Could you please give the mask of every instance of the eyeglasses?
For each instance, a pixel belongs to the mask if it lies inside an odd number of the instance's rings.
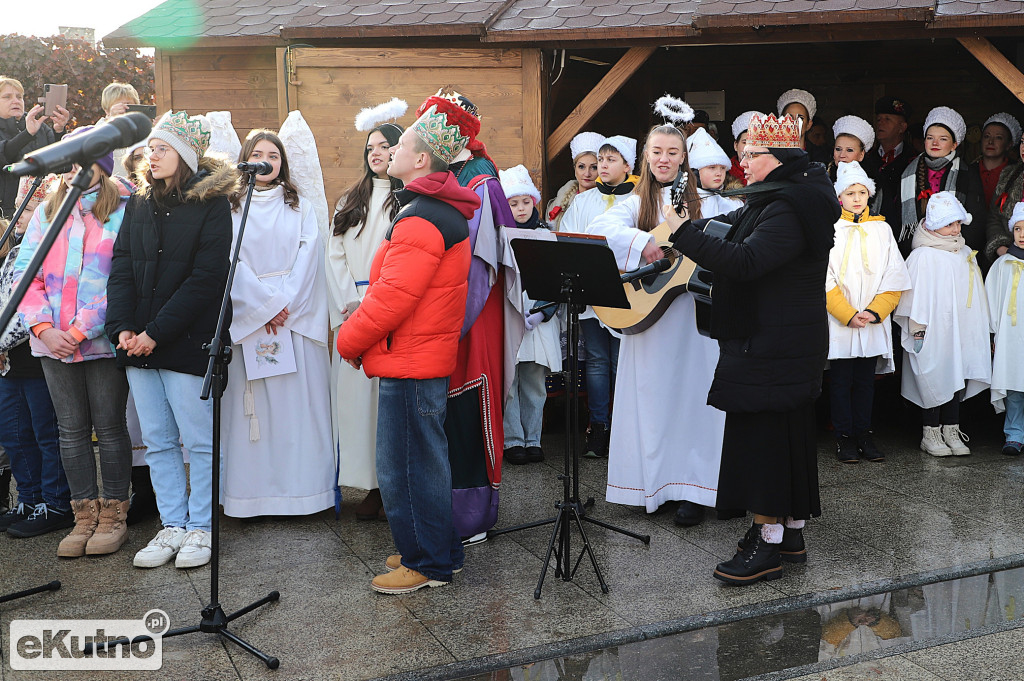
[[[739,157],[740,161],[753,159],[751,158],[762,155],[770,154],[770,151],[756,152],[745,152],[740,153]]]
[[[163,145],[155,147],[146,147],[143,152],[147,158],[163,158],[170,149],[170,147]]]

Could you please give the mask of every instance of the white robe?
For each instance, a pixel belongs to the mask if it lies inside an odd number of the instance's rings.
[[[332,347],[331,383],[332,387],[332,424],[338,460],[338,484],[368,490],[378,489],[375,453],[379,378],[366,378],[364,371],[355,369],[340,358]],[[384,211],[384,204],[391,191],[390,180],[374,178],[367,217],[361,229],[357,225],[342,235],[329,237],[327,253],[327,276],[330,304],[330,323],[334,339],[342,323],[344,307],[352,313],[365,294],[372,261],[390,226],[390,220]],[[344,204],[339,201],[338,210]]]
[[[224,447],[222,497],[225,513],[233,518],[266,515],[308,515],[333,506],[335,495],[335,463],[331,435],[327,340],[328,318],[323,249],[313,205],[301,198],[298,211],[285,204],[281,186],[254,193],[231,293],[233,314],[230,331],[234,345],[234,359],[229,366],[229,379],[224,399],[223,443]],[[290,317],[278,332],[292,334],[297,372],[248,381],[239,342],[260,329],[287,306]],[[235,238],[241,219],[241,210],[232,213]],[[251,399],[252,415],[246,413],[245,403]]]
[[[697,333],[693,298],[688,292],[676,297],[659,321],[643,333],[624,336],[620,345],[609,448],[607,495],[608,502],[641,506],[651,513],[668,500],[686,500],[706,506],[715,506],[722,448],[725,413],[707,405],[707,398],[719,356],[718,343]],[[641,199],[635,194],[591,221],[588,232],[606,237],[621,271],[635,269],[640,263],[641,252],[651,236],[635,227]],[[668,204],[670,189],[664,189],[663,200]]]
[[[997,413],[1005,412],[1005,399],[1008,391],[1024,392],[1024,366],[1017,353],[1024,345],[1024,278],[1019,273],[1014,287],[1014,274],[1024,271],[1024,261],[1006,253],[996,260],[989,272],[985,283],[991,317],[991,331],[995,336],[995,348],[991,384],[991,401]],[[1011,301],[1016,311],[1016,322],[1010,315]]]
[[[885,221],[877,220],[855,223],[842,218],[835,223],[835,242],[830,254],[825,286],[826,292],[838,286],[845,299],[858,311],[864,310],[879,293],[909,290],[910,277],[889,225]],[[887,320],[860,328],[852,328],[829,314],[829,359],[846,359],[862,357],[877,357],[876,374],[893,373],[894,366],[891,325]],[[858,225],[864,231],[864,239],[857,229]]]
[[[971,250],[965,246],[955,253],[924,245],[914,249],[907,260],[912,288],[904,293],[894,314],[896,323],[901,326],[901,344],[905,352],[905,362],[902,374],[902,396],[925,409],[940,406],[951,400],[956,392],[965,388],[964,401],[989,387],[991,376],[988,303],[980,270],[970,259]],[[927,327],[921,352],[915,352],[910,320]]]

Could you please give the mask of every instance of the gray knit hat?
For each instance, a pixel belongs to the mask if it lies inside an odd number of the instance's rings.
[[[198,171],[198,161],[206,152],[210,145],[212,137],[212,127],[210,121],[203,115],[189,116],[185,111],[175,112],[168,111],[161,118],[154,127],[147,140],[160,139],[171,146],[194,173]]]

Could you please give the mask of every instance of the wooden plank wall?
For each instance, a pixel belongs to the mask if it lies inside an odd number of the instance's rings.
[[[161,51],[156,55],[157,67],[157,102],[161,112],[169,108],[197,113],[228,109],[232,115],[232,122],[241,140],[251,129],[259,127],[278,128],[281,122],[278,116],[278,76],[280,69],[274,47],[248,47],[244,48],[202,48],[181,52]]]
[[[541,128],[541,65],[538,50],[500,49],[430,49],[300,48],[292,51],[297,85],[287,90],[294,92],[297,105],[316,136],[329,199],[332,203],[363,173],[363,157],[366,133],[355,131],[354,119],[359,110],[397,97],[406,100],[410,109],[397,123],[407,127],[414,119],[414,109],[441,86],[452,86],[478,106],[482,116],[481,139],[500,169],[524,162],[539,182],[543,164],[543,132]],[[529,123],[529,131],[524,130],[524,117]]]

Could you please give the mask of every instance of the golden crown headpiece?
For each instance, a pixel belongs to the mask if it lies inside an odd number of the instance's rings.
[[[455,90],[449,87],[441,87],[433,97],[446,100],[451,102],[473,116],[479,118],[479,113],[478,109],[472,102]]]
[[[801,121],[788,115],[778,118],[773,114],[764,115],[755,113],[751,118],[748,127],[748,136],[746,142],[748,146],[772,148],[801,148]]]
[[[427,144],[434,154],[449,164],[461,153],[469,142],[471,138],[461,135],[458,125],[449,124],[447,114],[438,111],[437,105],[432,105],[419,117],[411,127],[415,134]]]

